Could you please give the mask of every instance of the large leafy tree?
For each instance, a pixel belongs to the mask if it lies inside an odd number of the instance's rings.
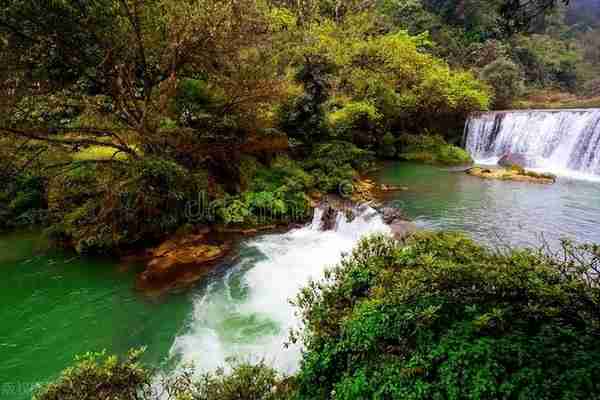
[[[28,1],[8,1],[0,10],[1,49],[6,58],[1,77],[4,89],[14,94],[12,103],[3,105],[12,111],[13,121],[3,121],[1,132],[25,138],[41,140],[57,145],[74,147],[93,145],[107,147],[136,158],[140,153],[132,149],[132,144],[149,151],[166,119],[178,119],[173,106],[184,78],[200,81],[206,90],[214,93],[212,114],[244,115],[239,121],[252,121],[257,107],[272,98],[278,87],[275,75],[269,73],[263,58],[270,47],[267,9],[262,3],[246,0],[202,0],[193,2],[157,0],[107,0],[75,1],[57,0],[48,2]],[[56,136],[57,133],[76,133],[77,137]],[[56,119],[49,116],[58,112],[62,115]]]

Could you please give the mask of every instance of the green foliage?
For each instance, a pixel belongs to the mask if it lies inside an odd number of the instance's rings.
[[[354,140],[358,137],[365,134],[376,137],[378,128],[381,124],[382,116],[374,105],[367,101],[351,101],[342,105],[342,107],[331,112],[328,116],[328,122],[331,127],[332,134],[335,138],[343,140]]]
[[[330,143],[320,144],[314,147],[313,151],[304,163],[305,169],[311,173],[315,178],[317,188],[325,192],[337,192],[341,184],[347,184],[357,177],[359,172],[365,172],[371,165],[374,155],[372,152],[360,149],[351,143],[340,141],[336,141]]]
[[[34,394],[33,400],[79,400],[86,399],[109,400],[138,400],[144,398],[150,398],[152,379],[152,373],[141,365],[139,360],[144,350],[136,350],[130,352],[123,360],[115,356],[108,356],[104,353],[89,353],[76,359],[76,364],[72,367],[66,369],[56,381],[41,389],[38,393]]]
[[[138,361],[145,350],[132,350],[123,360],[115,356],[107,356],[103,353],[90,353],[77,358],[74,366],[66,369],[56,381],[40,389],[34,396],[33,400],[80,400],[84,399],[107,400],[279,400],[292,399],[293,383],[262,362],[252,365],[229,360],[230,371],[226,372],[222,367],[211,373],[198,374],[193,367],[187,367],[157,381],[152,371]]]
[[[461,165],[472,164],[473,160],[465,150],[456,146],[448,144],[440,135],[435,135],[427,134],[416,136],[405,134],[400,137],[398,141],[401,147],[399,157],[404,160],[446,165]]]
[[[226,224],[242,224],[255,225],[302,220],[309,215],[310,207],[309,199],[305,194],[314,187],[314,178],[300,167],[296,162],[285,156],[277,156],[268,167],[261,164],[255,159],[251,157],[244,157],[241,163],[240,170],[245,189],[238,195],[227,195],[214,201],[212,205],[220,221]]]
[[[520,69],[516,64],[509,60],[504,58],[500,58],[485,66],[481,72],[481,78],[491,86],[494,90],[494,106],[497,108],[507,108],[511,106],[513,99],[517,98],[523,94],[524,90],[524,84]]]
[[[120,168],[91,164],[82,165],[65,174],[54,178],[49,184],[48,200],[55,224],[48,232],[52,238],[72,245],[79,253],[110,253],[120,248],[133,246],[147,240],[156,240],[176,230],[180,225],[189,222],[186,207],[207,189],[207,175],[201,171],[192,173],[177,163],[161,158],[146,157],[137,161],[125,164],[119,164]]]
[[[286,398],[286,393],[278,388],[281,379],[276,371],[269,367],[263,362],[255,365],[243,364],[234,364],[231,372],[227,374],[222,368],[218,370],[213,374],[204,374],[196,385],[197,390],[193,397],[194,400],[273,400]]]
[[[295,80],[303,85],[304,91],[300,96],[293,97],[279,107],[278,114],[279,127],[292,138],[311,144],[315,141],[326,140],[329,134],[325,119],[324,104],[329,97],[330,81],[334,66],[325,58],[319,55],[305,54],[303,62],[296,73]]]
[[[554,38],[549,35],[535,34],[537,35],[523,36],[517,38],[514,51],[516,59],[522,64],[528,80],[539,85],[549,85],[553,84],[562,86],[563,88],[573,90],[577,84],[577,66],[582,60],[582,55],[580,51],[568,41],[560,40]]]
[[[392,133],[388,132],[383,136],[381,144],[379,151],[380,156],[387,158],[394,158],[397,153],[396,145],[395,147],[396,139]]]
[[[29,172],[24,172],[16,175],[9,174],[3,177],[4,184],[0,191],[0,231],[19,227],[35,225],[45,223],[46,221],[45,181],[43,177],[38,175],[34,175]]]
[[[588,271],[600,256],[597,246],[578,247],[565,242],[564,252],[575,256],[571,261],[530,250],[499,253],[481,247],[460,234],[438,233],[418,233],[404,245],[383,236],[368,237],[320,282],[312,282],[295,301],[302,312],[305,329],[302,336],[306,349],[297,379],[300,398],[330,399],[384,398],[388,399],[477,398],[595,398],[600,391],[596,376],[600,363],[600,352],[595,343],[600,327],[600,316],[597,305],[600,298],[597,279],[590,281]]]

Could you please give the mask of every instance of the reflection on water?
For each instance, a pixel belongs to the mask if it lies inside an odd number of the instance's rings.
[[[553,243],[564,236],[582,242],[600,242],[600,183],[565,179],[561,178],[553,185],[548,185],[496,180],[486,180],[457,171],[446,170],[435,167],[408,163],[391,163],[376,174],[381,183],[406,186],[409,190],[391,194],[387,200],[396,200],[421,227],[433,229],[458,230],[469,233],[474,239],[494,245],[503,244],[526,246],[539,246],[542,238]]]

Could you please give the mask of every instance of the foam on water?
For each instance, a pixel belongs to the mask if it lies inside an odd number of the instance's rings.
[[[585,110],[533,110],[479,113],[474,115],[468,120],[465,130],[465,144],[467,149],[477,163],[487,165],[497,163],[502,156],[508,153],[517,153],[525,155],[535,163],[531,169],[577,179],[600,180],[600,109],[589,109]]]
[[[335,230],[324,232],[320,230],[323,210],[317,208],[311,225],[282,234],[266,235],[250,241],[243,246],[241,260],[223,277],[212,282],[203,294],[194,299],[194,311],[183,333],[176,338],[171,349],[171,356],[185,363],[193,362],[200,371],[212,370],[225,365],[227,358],[234,357],[247,361],[263,360],[284,372],[291,373],[298,367],[301,349],[294,344],[286,348],[290,329],[298,327],[299,321],[292,306],[289,302],[310,279],[319,279],[326,268],[337,263],[344,252],[349,252],[364,234],[390,231],[373,209],[364,206],[352,221],[347,221],[344,213],[338,211]]]

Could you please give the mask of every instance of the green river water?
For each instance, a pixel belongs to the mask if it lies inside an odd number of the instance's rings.
[[[147,346],[146,361],[163,366],[176,355],[183,358],[192,353],[214,357],[206,364],[211,366],[223,358],[232,342],[231,352],[280,346],[278,341],[262,342],[255,337],[257,330],[265,335],[276,335],[285,329],[277,325],[290,316],[284,306],[272,315],[256,317],[258,310],[268,309],[269,302],[280,304],[298,288],[306,278],[306,268],[322,260],[328,247],[345,249],[352,243],[344,238],[317,232],[301,231],[287,235],[272,235],[263,240],[259,238],[242,249],[240,263],[189,290],[151,299],[134,289],[135,267],[125,268],[113,260],[86,259],[60,251],[49,251],[36,232],[0,236],[0,299],[0,399],[17,400],[30,398],[30,386],[55,378],[60,371],[71,363],[75,355],[105,349],[110,353],[122,354],[132,347]],[[403,208],[421,227],[433,229],[453,229],[467,232],[478,240],[494,244],[536,245],[542,236],[551,243],[564,235],[582,241],[600,242],[600,183],[560,180],[554,186],[501,181],[487,181],[460,173],[421,165],[397,163],[388,165],[375,175],[383,183],[406,186],[407,190],[392,194],[387,200]],[[306,264],[291,265],[300,257],[285,247],[305,246],[297,252],[311,258],[310,249],[315,248],[314,259],[303,260]],[[230,331],[221,332],[211,326],[230,327]],[[231,294],[233,289],[245,295],[239,299]],[[249,343],[244,342],[243,334],[253,335]],[[231,310],[231,298],[240,304]],[[329,257],[327,263],[335,262],[335,257]],[[292,283],[281,284],[288,277]]]

